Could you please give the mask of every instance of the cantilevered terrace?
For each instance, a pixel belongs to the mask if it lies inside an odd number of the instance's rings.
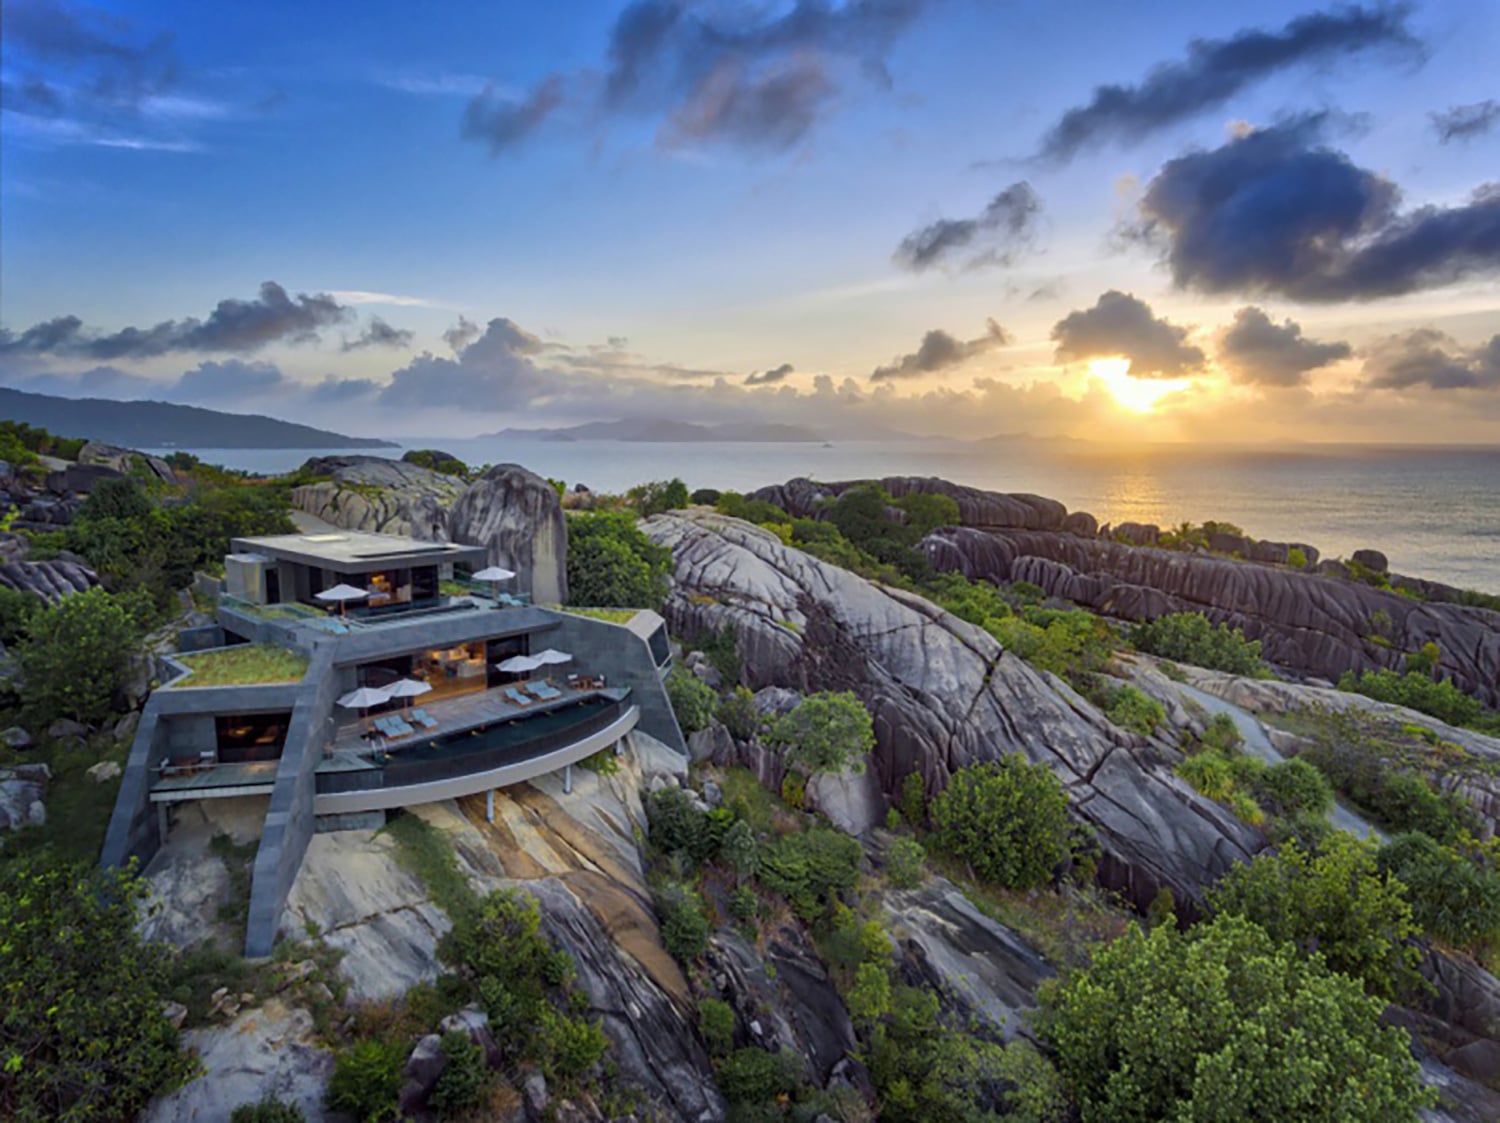
[[[379,825],[388,809],[488,791],[560,769],[613,746],[638,727],[683,752],[684,746],[661,681],[670,660],[664,622],[653,612],[636,613],[619,622],[531,606],[521,594],[463,586],[462,573],[485,564],[481,548],[353,532],[235,539],[214,625],[182,634],[180,656],[162,659],[163,688],[154,692],[142,716],[103,852],[106,863],[147,862],[170,833],[175,807],[189,801],[247,796],[266,799],[267,812],[254,874],[246,954],[268,954],[287,894],[313,831]],[[423,695],[353,710],[337,703],[363,687],[381,693],[397,682],[418,683]],[[569,653],[570,663],[516,675],[499,668],[547,648]],[[317,595],[337,586],[366,590],[366,595],[331,609]]]

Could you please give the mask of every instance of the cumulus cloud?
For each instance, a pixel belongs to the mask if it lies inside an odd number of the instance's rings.
[[[175,352],[252,352],[273,343],[315,343],[322,329],[349,320],[353,313],[329,294],[289,296],[281,285],[269,281],[262,284],[258,297],[251,300],[227,299],[220,302],[204,321],[195,318],[165,321],[149,328],[128,327],[110,334],[87,330],[78,316],[62,316],[33,326],[17,334],[0,328],[0,355],[39,355],[86,358],[103,361],[149,358]]]
[[[774,368],[758,372],[753,372],[745,377],[743,385],[750,386],[769,385],[779,383],[783,381],[795,371],[792,363],[784,363]]]
[[[896,263],[915,272],[965,256],[968,268],[991,264],[1007,265],[1034,244],[1037,224],[1042,208],[1041,199],[1027,181],[1020,181],[1010,185],[997,194],[977,217],[962,219],[940,219],[908,235],[901,243],[894,256]]]
[[[312,385],[307,392],[309,399],[315,402],[337,404],[347,404],[372,397],[382,389],[381,385],[372,379],[358,378],[339,378],[333,375],[327,375],[320,381]]]
[[[1326,120],[1316,115],[1247,133],[1213,150],[1190,153],[1169,161],[1149,183],[1140,204],[1140,236],[1160,246],[1177,286],[1203,291],[1278,294],[1307,302],[1369,299],[1431,288],[1500,269],[1500,186],[1482,186],[1468,203],[1450,207],[1422,206],[1402,213],[1397,186],[1375,173],[1358,167],[1344,154],[1318,142]]]
[[[1374,389],[1405,390],[1423,388],[1439,391],[1470,390],[1500,391],[1500,335],[1493,336],[1486,345],[1465,349],[1449,336],[1432,328],[1423,328],[1386,339],[1372,349],[1365,362],[1366,387]]]
[[[460,350],[456,359],[447,359],[425,352],[394,373],[389,384],[380,391],[379,401],[384,405],[408,409],[450,407],[482,412],[525,406],[557,389],[558,374],[539,368],[535,358],[546,350],[546,343],[506,317],[491,319],[484,332]]]
[[[870,376],[871,381],[879,382],[916,377],[959,367],[974,356],[1010,343],[1012,339],[994,319],[988,319],[986,334],[972,340],[962,341],[942,329],[929,330],[924,336],[918,349],[874,370]]]
[[[1466,141],[1487,134],[1500,122],[1500,101],[1489,99],[1481,102],[1453,107],[1444,111],[1436,111],[1428,114],[1440,141],[1445,144],[1455,141]]]
[[[1060,161],[1071,159],[1086,147],[1107,142],[1132,141],[1223,104],[1246,88],[1291,67],[1337,60],[1349,54],[1378,47],[1393,47],[1415,54],[1421,49],[1405,24],[1410,10],[1406,5],[1385,5],[1373,8],[1352,7],[1298,17],[1278,31],[1247,29],[1227,39],[1191,41],[1183,60],[1158,65],[1139,84],[1098,86],[1087,104],[1068,110],[1045,135],[1041,148],[1042,157]]]
[[[455,354],[461,353],[464,348],[481,334],[479,327],[461,315],[457,324],[443,333],[443,339]]]
[[[171,397],[199,403],[220,403],[261,396],[282,388],[286,381],[281,370],[269,362],[222,361],[207,361],[182,374],[170,391]]]
[[[1130,360],[1130,374],[1136,377],[1176,378],[1201,370],[1205,360],[1204,351],[1186,341],[1190,330],[1155,316],[1150,306],[1133,295],[1111,290],[1101,294],[1093,308],[1072,312],[1054,325],[1050,336],[1056,344],[1057,361],[1079,361],[1100,358],[1125,358]]]
[[[612,29],[597,98],[604,114],[630,114],[658,122],[657,142],[670,147],[694,143],[723,143],[761,150],[781,150],[797,144],[828,114],[855,74],[889,85],[884,60],[897,38],[923,10],[925,0],[802,0],[780,11],[759,5],[703,5],[690,0],[635,0],[622,10]],[[584,97],[593,77],[587,72],[550,75],[519,100],[507,100],[488,92],[472,99],[464,116],[463,136],[488,143],[493,154],[501,152],[546,124],[565,97]]]
[[[370,322],[358,338],[344,341],[341,349],[346,352],[374,347],[410,347],[414,334],[409,330],[394,328],[379,317],[372,317]]]
[[[1279,326],[1259,307],[1249,306],[1238,311],[1233,322],[1221,336],[1218,355],[1236,381],[1274,387],[1291,387],[1305,384],[1308,372],[1350,356],[1352,348],[1345,342],[1319,342],[1305,337],[1299,324],[1287,318]]]
[[[492,155],[497,155],[527,138],[545,123],[563,103],[565,86],[561,76],[552,75],[538,83],[522,98],[510,98],[496,92],[493,87],[488,87],[468,103],[462,121],[461,134],[464,138],[486,143]]]

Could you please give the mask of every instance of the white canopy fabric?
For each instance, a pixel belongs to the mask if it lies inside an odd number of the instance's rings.
[[[367,598],[370,594],[368,590],[358,588],[345,584],[339,584],[315,594],[317,599],[330,602],[341,602]]]
[[[398,680],[386,689],[389,698],[407,698],[419,696],[431,691],[433,687],[428,683],[412,679],[404,678]]]
[[[496,664],[497,669],[507,673],[525,673],[536,669],[542,665],[534,656],[516,655]]]
[[[472,574],[472,579],[489,582],[498,582],[511,579],[517,576],[514,572],[498,566],[491,566]]]
[[[365,709],[388,702],[392,696],[388,690],[369,687],[361,687],[339,698],[336,703],[342,707],[352,709]]]
[[[571,662],[573,658],[572,654],[555,649],[547,649],[531,657],[540,665],[561,664]]]

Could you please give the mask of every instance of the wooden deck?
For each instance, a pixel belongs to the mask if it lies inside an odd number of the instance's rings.
[[[274,760],[246,763],[205,765],[188,772],[156,776],[151,784],[150,797],[151,802],[173,802],[185,800],[268,793],[274,783],[279,762]]]
[[[353,722],[340,727],[319,771],[338,771],[375,766],[368,759],[373,749],[382,748],[391,753],[398,753],[403,745],[423,744],[502,721],[509,721],[562,708],[599,693],[594,689],[574,690],[554,682],[561,696],[548,701],[535,701],[524,707],[517,705],[504,696],[503,688],[492,688],[422,704],[422,698],[414,699],[414,708],[422,709],[438,725],[424,728],[410,718],[409,712],[401,712],[403,717],[416,731],[413,736],[396,739],[370,740],[361,735],[372,727],[368,721]]]

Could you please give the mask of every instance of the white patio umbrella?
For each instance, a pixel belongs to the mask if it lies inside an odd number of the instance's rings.
[[[496,664],[496,668],[502,672],[518,674],[532,671],[538,668],[541,664],[534,656],[516,655]]]
[[[370,687],[361,687],[340,697],[336,702],[340,707],[361,710],[361,719],[367,718],[367,712],[371,707],[388,702],[391,696],[388,690]]]
[[[498,600],[498,583],[512,579],[516,576],[514,572],[499,566],[490,566],[472,574],[473,579],[491,583],[493,596]]]
[[[327,602],[339,604],[341,615],[345,614],[346,606],[348,601],[368,598],[370,594],[368,590],[341,583],[315,594],[316,599]]]
[[[422,681],[408,678],[403,678],[398,680],[386,689],[388,697],[410,699],[430,692],[433,688],[430,684]]]
[[[567,663],[573,661],[573,656],[569,653],[549,648],[533,656],[539,665],[551,665]]]

